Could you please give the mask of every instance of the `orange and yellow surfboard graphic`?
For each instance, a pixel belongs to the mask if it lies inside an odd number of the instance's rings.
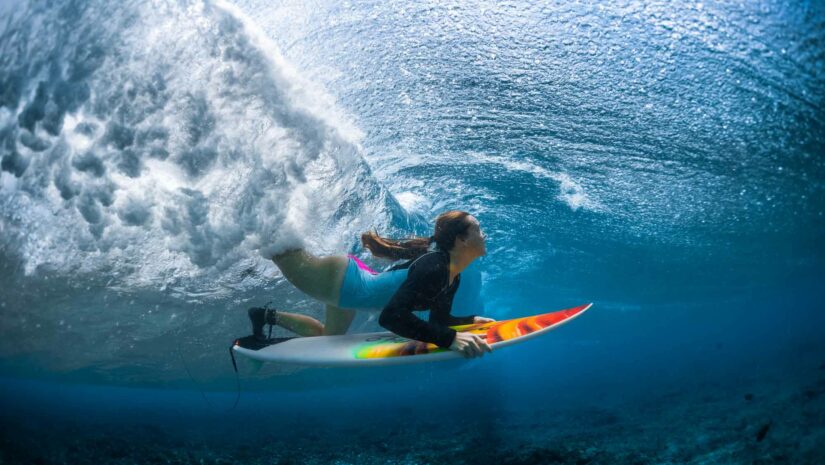
[[[503,342],[525,337],[543,330],[548,330],[578,315],[589,308],[592,304],[587,304],[563,310],[532,316],[493,322],[455,326],[451,327],[460,332],[468,332],[479,335],[483,338],[492,346]],[[356,348],[354,357],[360,359],[394,357],[441,352],[448,350],[440,348],[434,344],[411,340],[393,334],[387,333],[375,337]]]

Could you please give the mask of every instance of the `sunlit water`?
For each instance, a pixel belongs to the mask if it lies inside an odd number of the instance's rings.
[[[253,437],[246,461],[258,460],[262,442],[323,440],[325,447],[264,452],[281,460],[434,463],[428,449],[452,450],[454,460],[478,463],[494,456],[476,452],[493,444],[515,463],[552,463],[552,450],[589,462],[802,462],[822,459],[823,428],[825,228],[825,12],[820,2],[719,4],[555,3],[261,2],[64,2],[9,2],[0,7],[0,294],[0,365],[5,459],[24,461],[36,452],[9,448],[13,430],[54,428],[56,437],[75,438],[106,425],[112,439],[140,434],[147,444],[183,436],[213,461],[217,436],[227,448]],[[436,214],[452,207],[473,212],[488,235],[488,256],[481,259],[486,313],[504,319],[594,302],[591,311],[551,335],[474,360],[405,367],[336,370],[252,365],[239,359],[241,400],[232,412],[237,383],[227,349],[234,338],[249,333],[246,308],[266,303],[323,318],[323,306],[294,289],[262,255],[294,243],[299,236],[316,254],[359,253],[371,266],[386,266],[361,249],[358,235],[371,227],[388,236],[429,235]],[[46,461],[101,452],[89,441],[77,450],[60,446]],[[379,330],[375,314],[361,313],[350,332]],[[517,454],[530,443],[543,459]]]

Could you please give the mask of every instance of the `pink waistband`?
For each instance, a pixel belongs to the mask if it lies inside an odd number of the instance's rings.
[[[347,257],[353,259],[357,264],[359,268],[365,270],[370,273],[374,275],[378,274],[378,272],[373,270],[370,268],[368,266],[355,256],[351,254],[348,254]]]

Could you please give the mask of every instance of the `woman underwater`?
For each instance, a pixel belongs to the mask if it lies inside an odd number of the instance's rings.
[[[492,349],[479,335],[457,332],[447,326],[496,321],[480,316],[455,317],[450,314],[461,279],[461,273],[477,258],[486,254],[486,235],[482,233],[478,220],[467,212],[454,210],[442,213],[437,217],[433,236],[399,241],[383,238],[372,232],[362,234],[362,243],[376,257],[407,261],[378,274],[372,274],[355,256],[333,256],[316,257],[302,249],[293,249],[275,255],[271,258],[289,282],[308,295],[326,304],[326,325],[309,316],[264,308],[251,308],[249,312],[255,338],[264,339],[263,328],[265,324],[281,326],[303,336],[344,334],[350,326],[356,310],[380,310],[379,325],[403,337],[431,343],[457,351],[467,358],[480,356]],[[477,285],[473,291],[461,293],[463,308],[473,305],[480,309]],[[411,312],[430,309],[429,322],[419,318]]]

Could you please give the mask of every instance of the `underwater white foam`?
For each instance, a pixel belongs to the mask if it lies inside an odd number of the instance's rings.
[[[4,72],[11,75],[21,62],[41,63],[29,73],[20,71],[21,95],[14,113],[4,107],[1,127],[3,164],[0,226],[13,239],[27,275],[42,267],[60,272],[92,272],[113,267],[122,269],[124,281],[136,286],[196,279],[209,288],[211,281],[249,267],[274,268],[267,258],[279,251],[304,244],[319,253],[346,250],[356,232],[386,222],[393,198],[375,181],[361,155],[360,131],[337,109],[334,100],[286,62],[275,45],[241,11],[226,2],[155,2],[152,9],[98,1],[82,5],[68,22],[60,22],[61,10],[25,5],[17,23],[5,26],[3,52],[13,58]],[[21,42],[32,44],[27,56],[15,56],[11,49]],[[21,121],[39,110],[46,115],[26,126]]]
[[[408,211],[426,211],[426,207],[429,205],[429,201],[425,197],[418,193],[410,191],[406,191],[395,194],[395,198],[404,209]]]
[[[559,183],[559,193],[556,198],[564,203],[573,211],[580,209],[592,211],[603,211],[607,210],[602,204],[588,196],[581,185],[570,177],[567,173],[551,171],[528,161],[514,159],[473,151],[468,151],[465,161],[469,163],[488,163],[500,165],[509,171],[518,172],[523,172],[531,174],[537,179],[549,179]]]

